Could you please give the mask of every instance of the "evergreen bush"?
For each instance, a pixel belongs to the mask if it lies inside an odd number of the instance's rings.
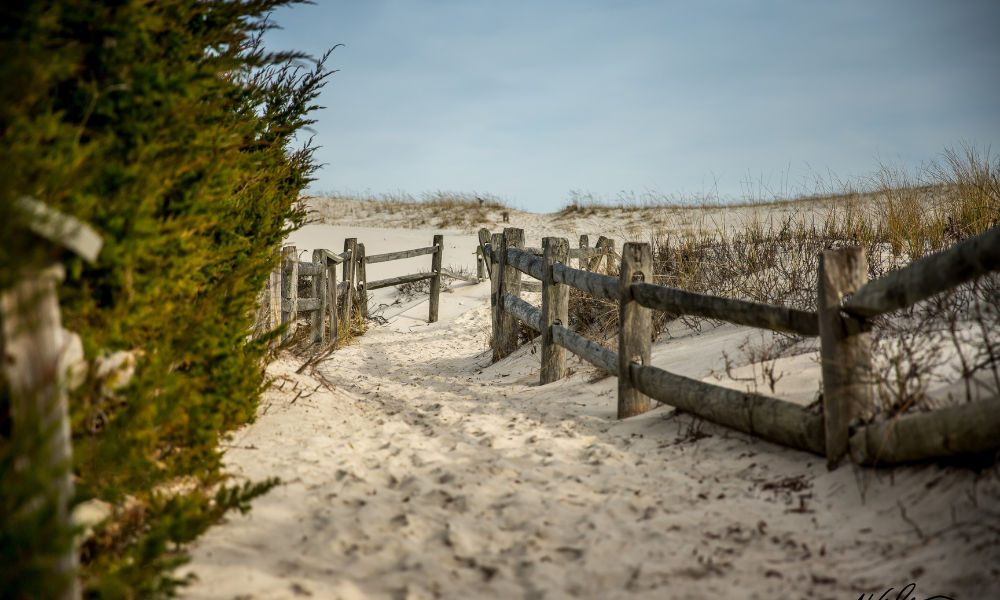
[[[218,434],[251,421],[264,385],[261,368],[270,337],[248,338],[255,298],[278,259],[277,250],[289,230],[301,224],[304,215],[294,206],[315,168],[311,143],[293,148],[295,134],[310,124],[315,99],[329,74],[323,66],[329,53],[304,69],[302,53],[268,53],[259,44],[269,11],[296,0],[178,0],[170,3],[129,0],[11,0],[0,8],[0,290],[15,284],[24,267],[58,259],[67,266],[67,278],[60,288],[64,326],[81,334],[87,358],[124,350],[135,360],[135,373],[126,386],[110,393],[95,368],[71,397],[77,501],[97,497],[119,507],[83,546],[81,574],[87,598],[122,598],[167,596],[176,585],[168,570],[184,561],[183,546],[232,507],[245,510],[249,499],[267,490],[274,481],[226,488],[217,448]],[[0,391],[0,556],[2,598],[50,598],[44,567],[73,532],[53,531],[45,507],[34,507],[45,444],[29,450],[12,437],[5,391]],[[34,244],[14,201],[25,194],[94,226],[105,242],[95,265],[67,253],[53,257]]]

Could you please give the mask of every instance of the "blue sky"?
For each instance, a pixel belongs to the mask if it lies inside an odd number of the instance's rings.
[[[944,148],[965,140],[1000,150],[1000,2],[929,2],[569,1],[319,0],[317,4],[283,9],[271,16],[283,29],[267,33],[268,49],[297,49],[316,55],[339,43],[327,66],[336,70],[321,96],[315,137],[321,169],[312,190],[383,193],[404,190],[414,195],[436,190],[489,192],[535,213],[559,210],[573,189],[612,198],[621,191],[741,198],[758,194],[760,181],[776,193],[794,193],[818,174],[844,179],[875,171],[877,157],[916,166],[936,158]]]

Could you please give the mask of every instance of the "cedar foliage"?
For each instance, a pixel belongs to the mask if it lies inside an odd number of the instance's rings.
[[[86,383],[70,395],[77,501],[97,497],[120,507],[83,547],[81,576],[88,599],[167,596],[177,584],[166,571],[185,560],[181,548],[231,508],[246,510],[249,499],[268,490],[274,481],[227,488],[220,473],[219,434],[252,420],[264,384],[261,369],[270,337],[248,338],[256,295],[276,263],[281,239],[305,217],[294,205],[315,167],[311,144],[293,148],[293,135],[313,122],[308,116],[329,73],[322,67],[329,53],[305,69],[301,53],[267,53],[260,44],[269,11],[298,0],[177,0],[169,3],[132,0],[10,0],[0,8],[0,290],[17,282],[22,267],[59,258],[67,267],[67,279],[60,287],[64,326],[81,334],[87,358],[119,350],[133,351],[138,363],[130,384],[109,397],[92,367]],[[39,598],[53,595],[44,570],[73,532],[53,531],[47,508],[30,505],[46,475],[37,468],[44,445],[28,450],[11,436],[5,400],[0,398],[0,583],[3,598]],[[93,266],[70,254],[41,256],[13,202],[25,194],[95,226],[105,243]],[[105,429],[95,434],[86,428],[96,414],[108,417]],[[27,470],[15,465],[24,452],[33,457]]]

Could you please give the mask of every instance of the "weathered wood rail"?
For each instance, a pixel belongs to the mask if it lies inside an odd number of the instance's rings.
[[[816,312],[700,294],[654,284],[649,244],[627,243],[621,251],[618,277],[595,272],[602,258],[608,257],[607,273],[612,272],[613,244],[604,237],[593,251],[582,242],[575,255],[564,238],[545,238],[541,249],[523,247],[523,231],[511,228],[498,235],[481,229],[480,245],[493,281],[492,295],[494,360],[499,360],[516,350],[518,320],[541,333],[542,357],[540,380],[543,385],[566,376],[564,348],[618,378],[618,418],[626,418],[651,409],[650,398],[714,422],[780,444],[826,456],[829,469],[835,468],[846,454],[858,464],[897,463],[993,450],[1000,447],[1000,397],[850,429],[849,423],[870,421],[874,410],[870,343],[871,317],[908,306],[1000,268],[1000,226],[912,264],[875,281],[867,282],[867,261],[861,248],[831,250],[821,253]],[[772,397],[729,389],[678,375],[650,365],[651,310],[703,317],[798,335],[820,337],[823,390],[822,412]],[[567,315],[568,286],[619,304],[618,354],[569,330]],[[542,306],[538,308],[521,299],[521,272],[541,282]],[[578,258],[580,269],[568,267],[569,258]]]
[[[326,249],[314,250],[311,262],[299,261],[296,247],[290,246],[283,248],[284,257],[280,266],[273,271],[270,282],[272,294],[269,300],[276,322],[288,324],[281,341],[285,341],[294,335],[298,313],[306,312],[311,314],[311,342],[316,343],[334,343],[338,338],[340,325],[350,326],[357,317],[368,318],[368,291],[430,279],[429,323],[437,322],[439,313],[441,276],[445,276],[475,284],[485,279],[482,252],[477,248],[478,277],[467,276],[442,267],[444,242],[442,235],[434,235],[431,246],[409,250],[367,256],[364,245],[353,238],[345,239],[343,252],[338,254]],[[368,282],[366,270],[367,265],[431,255],[431,270]],[[310,297],[299,297],[298,281],[301,276],[312,277]],[[337,281],[337,266],[342,268],[342,282]],[[338,314],[338,305],[343,307],[343,314]],[[327,336],[327,322],[331,327]]]

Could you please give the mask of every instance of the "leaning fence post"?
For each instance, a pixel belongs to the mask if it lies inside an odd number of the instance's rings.
[[[620,274],[619,330],[618,356],[619,360],[618,393],[618,418],[622,419],[644,413],[651,408],[650,399],[634,387],[630,367],[632,363],[646,365],[650,364],[650,354],[652,326],[651,310],[638,304],[632,299],[631,285],[633,281],[653,282],[652,256],[649,244],[629,242],[623,246]]]
[[[586,253],[589,249],[589,236],[585,234],[579,237],[579,243],[580,255],[578,259],[578,268],[581,270],[586,270],[589,263],[589,257]]]
[[[354,296],[355,290],[355,265],[357,238],[346,238],[344,244],[344,251],[349,254],[343,265],[343,278],[345,283],[344,304],[344,316],[346,331],[348,335],[354,329],[352,324]]]
[[[820,256],[818,283],[818,311],[821,347],[825,441],[828,469],[834,469],[849,449],[849,428],[852,418],[866,419],[871,415],[873,408],[870,335],[869,328],[865,323],[854,318],[842,316],[840,308],[843,297],[858,290],[867,280],[867,263],[863,248],[856,247],[825,251]]]
[[[524,248],[524,234],[523,229],[511,228],[505,228],[501,245],[500,268],[502,283],[500,290],[500,305],[501,309],[499,318],[500,326],[498,344],[501,358],[508,356],[516,350],[519,333],[519,323],[517,318],[503,310],[503,296],[509,293],[516,297],[520,297],[521,281],[521,273],[512,266],[508,266],[507,254],[508,248]]]
[[[284,255],[282,281],[282,307],[281,322],[288,325],[280,341],[285,342],[293,336],[296,330],[296,322],[298,314],[298,258],[296,246],[288,246],[283,249]]]
[[[327,291],[326,281],[325,254],[325,250],[314,250],[312,256],[312,262],[318,264],[320,268],[318,274],[313,277],[312,288],[312,296],[319,300],[319,307],[311,313],[311,341],[314,343],[323,343],[325,340],[325,323]]]
[[[614,270],[615,244],[614,239],[606,238],[604,249],[606,255],[605,272],[608,275],[612,275]],[[652,273],[650,269],[650,274],[648,281],[653,282]]]
[[[434,323],[438,321],[439,312],[441,273],[444,243],[443,242],[443,235],[434,235],[432,244],[436,249],[432,256],[432,265],[431,270],[434,275],[430,280],[430,292],[429,323]]]
[[[490,244],[491,254],[489,268],[491,283],[491,312],[493,361],[495,362],[501,359],[499,338],[501,329],[500,321],[502,313],[501,298],[504,287],[502,283],[502,273],[500,269],[500,263],[497,259],[503,245],[503,233],[493,233],[490,238]]]
[[[327,289],[323,291],[327,297],[327,304],[329,316],[331,345],[336,344],[339,339],[338,297],[337,274],[337,263],[325,257],[325,269],[327,273]]]
[[[365,259],[366,255],[365,247],[363,243],[356,244],[357,256],[356,270],[355,274],[357,286],[357,292],[359,300],[359,308],[361,318],[367,320],[369,315],[368,308],[368,300],[366,263]]]
[[[595,245],[595,254],[589,259],[587,268],[586,270],[593,272],[598,272],[601,261],[607,251],[606,248],[606,243],[608,239],[604,236],[599,236],[598,240]]]
[[[555,282],[553,276],[553,263],[569,263],[569,245],[566,239],[547,237],[542,240],[543,247],[542,298],[541,343],[542,341],[540,384],[544,385],[560,379],[565,375],[565,349],[553,342],[552,335],[552,325],[566,326],[568,322],[568,286]]]

